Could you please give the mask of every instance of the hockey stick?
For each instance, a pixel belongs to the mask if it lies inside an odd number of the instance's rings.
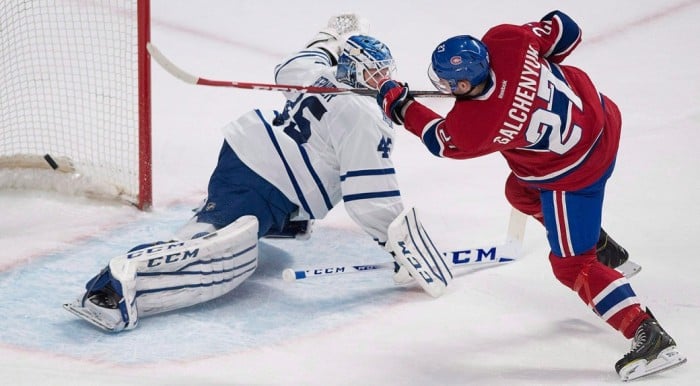
[[[460,270],[468,268],[474,269],[478,268],[504,264],[517,260],[520,256],[527,216],[514,209],[511,213],[505,244],[500,245],[453,251],[444,254],[449,260],[452,269]],[[394,261],[362,265],[345,265],[330,267],[320,267],[297,270],[290,268],[285,269],[282,275],[284,281],[291,282],[311,278],[334,275],[365,272],[379,270],[394,270]]]
[[[465,268],[475,268],[491,266],[508,263],[517,260],[518,256],[510,252],[514,246],[510,244],[449,252],[444,254],[448,259],[451,255],[451,268],[458,270]],[[393,261],[362,265],[343,265],[339,266],[310,268],[299,270],[288,268],[283,271],[283,279],[288,282],[323,276],[364,272],[378,270],[393,270],[395,266]],[[470,256],[478,256],[472,260]],[[510,251],[507,253],[500,252],[506,250]]]
[[[376,96],[376,90],[360,88],[353,88],[345,89],[341,88],[274,84],[230,81],[226,80],[215,80],[203,78],[189,73],[176,65],[164,55],[156,46],[149,42],[147,45],[147,49],[153,59],[165,70],[173,76],[188,84],[221,87],[227,87],[243,89],[305,93],[322,94],[354,94]],[[438,91],[419,91],[411,91],[411,95],[418,97],[451,97],[451,95],[441,93]]]

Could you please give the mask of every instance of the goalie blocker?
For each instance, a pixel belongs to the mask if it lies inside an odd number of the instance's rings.
[[[427,293],[434,297],[438,297],[443,294],[453,277],[450,265],[440,251],[434,244],[419,220],[415,208],[406,208],[390,225],[388,231],[388,240],[385,248],[390,251],[399,265],[407,271]]]
[[[108,266],[87,283],[85,295],[70,304],[63,304],[66,310],[102,329],[112,332],[136,328],[140,317],[152,315],[189,306],[207,301],[228,293],[249,277],[257,269],[258,251],[258,220],[253,216],[243,216],[228,226],[199,238],[151,245],[111,259]]]

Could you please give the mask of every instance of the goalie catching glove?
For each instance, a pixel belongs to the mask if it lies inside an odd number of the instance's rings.
[[[340,14],[329,19],[327,26],[319,31],[310,41],[305,48],[317,48],[326,52],[330,57],[333,65],[337,64],[341,49],[343,44],[347,38],[353,35],[362,35],[367,33],[369,28],[369,24],[367,20],[355,14]]]

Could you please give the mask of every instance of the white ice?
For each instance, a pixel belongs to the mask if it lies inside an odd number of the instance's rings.
[[[144,319],[138,329],[118,335],[104,334],[61,310],[61,304],[79,295],[84,283],[112,257],[135,244],[163,237],[189,217],[188,210],[202,199],[222,138],[218,128],[251,107],[280,108],[283,100],[279,93],[191,86],[173,78],[153,63],[153,101],[154,209],[146,214],[129,207],[36,191],[0,191],[0,383],[4,385],[254,385],[592,385],[621,383],[612,366],[629,348],[630,343],[596,316],[552,276],[543,228],[530,221],[521,262],[459,276],[445,295],[434,300],[414,287],[394,287],[388,272],[366,273],[296,284],[282,283],[282,268],[387,260],[386,256],[355,226],[340,206],[318,223],[311,241],[264,243],[259,271],[251,280],[219,300],[179,312]],[[584,41],[566,62],[586,70],[600,89],[618,103],[623,113],[623,135],[615,172],[607,188],[603,225],[644,268],[631,282],[644,303],[649,306],[689,359],[687,365],[637,382],[658,385],[693,385],[698,383],[700,291],[694,239],[700,232],[700,206],[697,201],[700,129],[700,0],[546,1],[362,1],[152,0],[152,41],[184,68],[208,78],[272,83],[272,68],[282,56],[301,47],[332,14],[353,10],[371,19],[371,33],[390,45],[399,66],[397,77],[416,89],[430,89],[425,71],[431,51],[438,42],[456,34],[482,35],[490,26],[502,23],[524,24],[558,8],[575,18],[584,30]],[[503,241],[509,209],[502,192],[507,167],[499,155],[468,161],[434,159],[412,135],[399,130],[393,155],[406,202],[419,208],[437,244],[445,250]],[[442,113],[451,107],[446,101],[425,101]]]

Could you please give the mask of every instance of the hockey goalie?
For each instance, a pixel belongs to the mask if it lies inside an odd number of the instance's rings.
[[[252,110],[222,128],[225,139],[209,183],[206,201],[187,224],[175,233],[172,241],[142,244],[123,255],[112,258],[104,269],[87,283],[85,292],[80,298],[64,307],[73,314],[105,330],[115,332],[135,328],[142,317],[156,314],[208,301],[231,291],[253,274],[258,264],[258,240],[263,237],[308,237],[313,219],[323,219],[331,209],[342,201],[350,217],[378,244],[396,257],[397,263],[407,268],[398,270],[407,281],[417,280],[432,296],[440,296],[451,277],[449,269],[413,212],[405,212],[391,158],[393,130],[391,124],[376,107],[372,96],[302,94],[286,93],[287,101],[282,111]],[[301,51],[289,56],[275,68],[276,83],[353,88],[376,89],[378,80],[390,76],[395,64],[389,48],[379,40],[365,34],[368,24],[354,13],[335,16]],[[393,223],[397,230],[388,232]],[[419,241],[415,243],[404,232]]]

